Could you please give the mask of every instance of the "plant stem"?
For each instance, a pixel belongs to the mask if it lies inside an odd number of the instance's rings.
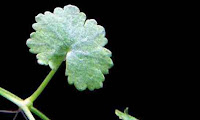
[[[32,106],[33,107],[30,107],[31,112],[32,112],[43,120],[50,120],[50,119],[37,109],[36,108]]]
[[[52,69],[49,74],[48,74],[44,80],[38,88],[28,99],[33,103],[43,91],[50,81],[58,69],[61,63],[62,63],[62,61],[56,69]]]
[[[35,119],[29,109],[27,105],[26,107],[27,104],[23,101],[25,100],[23,100],[17,96],[10,92],[0,87],[0,95],[1,95],[18,106],[20,108],[21,108],[29,119],[30,120],[35,120]]]
[[[41,119],[46,120],[51,120],[41,112],[34,107],[33,108],[33,103],[43,91],[50,81],[58,69],[62,62],[61,62],[56,69],[52,69],[50,72],[38,88],[31,96],[24,100],[23,100],[17,96],[10,92],[0,87],[0,95],[4,97],[9,100],[15,104],[20,108],[21,108],[28,118],[30,120],[35,120],[35,119],[32,114],[31,111],[41,118]]]
[[[27,106],[23,106],[25,107],[21,107],[21,108],[25,114],[28,118],[30,120],[35,120],[35,119]]]
[[[21,106],[23,101],[22,99],[10,92],[6,90],[1,87],[0,88],[0,95],[12,102],[19,106]]]

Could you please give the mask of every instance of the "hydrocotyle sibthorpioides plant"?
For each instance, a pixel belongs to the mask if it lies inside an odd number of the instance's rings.
[[[74,6],[69,5],[64,7],[64,9],[60,8],[55,8],[54,13],[46,12],[44,14],[40,14],[36,16],[36,22],[38,23],[33,24],[33,28],[37,31],[30,35],[31,38],[27,41],[27,45],[32,53],[37,54],[38,63],[44,65],[49,65],[51,69],[56,70],[64,60],[66,63],[66,70],[65,75],[68,76],[68,80],[69,84],[74,84],[78,90],[84,90],[87,88],[90,90],[98,89],[103,86],[102,82],[104,81],[104,74],[108,74],[108,69],[112,67],[113,63],[111,59],[111,52],[107,49],[103,47],[107,43],[107,39],[105,37],[105,31],[103,27],[97,24],[97,23],[94,19],[86,20],[86,16],[84,13],[80,12],[78,8]]]
[[[18,97],[12,93],[0,87],[0,95],[1,95],[17,105],[25,114],[29,120],[35,120],[31,112],[35,113],[36,115],[45,120],[49,120],[50,119],[33,106],[33,103],[42,92],[58,69],[61,63],[65,61],[66,65],[66,70],[65,75],[68,76],[68,84],[74,84],[77,89],[81,91],[85,90],[87,88],[90,90],[98,89],[103,87],[104,74],[108,74],[108,70],[114,65],[111,59],[111,52],[104,47],[108,41],[105,35],[105,29],[101,26],[93,19],[86,20],[86,15],[82,12],[75,6],[71,5],[68,5],[63,8],[55,8],[53,12],[46,12],[42,14],[37,15],[35,19],[36,23],[33,24],[33,28],[36,32],[31,33],[30,37],[27,41],[27,45],[30,49],[31,53],[37,54],[37,59],[39,64],[44,65],[50,65],[51,71],[47,76],[42,83],[38,88],[31,96],[24,100]]]

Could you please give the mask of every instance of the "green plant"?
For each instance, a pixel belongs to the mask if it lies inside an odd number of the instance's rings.
[[[107,40],[105,36],[105,31],[103,27],[97,24],[97,23],[94,19],[86,20],[86,15],[82,12],[75,6],[71,5],[68,5],[63,8],[55,8],[53,13],[49,12],[45,12],[44,14],[38,14],[35,19],[36,23],[33,24],[33,28],[36,32],[31,33],[30,37],[27,41],[27,45],[30,49],[31,53],[37,54],[37,59],[39,64],[43,65],[47,65],[51,68],[50,72],[38,88],[32,95],[24,100],[20,98],[12,93],[0,87],[0,95],[11,101],[19,107],[19,111],[16,112],[22,111],[26,116],[30,120],[35,120],[32,114],[33,113],[39,117],[44,120],[49,120],[49,118],[32,105],[34,102],[43,91],[64,60],[66,63],[66,70],[65,75],[68,76],[68,84],[74,84],[77,89],[81,91],[85,90],[87,88],[90,90],[98,89],[103,87],[104,75],[109,73],[108,71],[113,65],[111,58],[111,52],[103,46],[107,45]]]
[[[115,114],[118,116],[119,116],[120,119],[125,120],[137,120],[137,119],[133,117],[128,114],[128,109],[127,107],[124,111],[124,113],[118,110],[115,110]]]

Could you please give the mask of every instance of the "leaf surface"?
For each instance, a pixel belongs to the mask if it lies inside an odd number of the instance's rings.
[[[35,19],[36,19],[36,23],[33,24],[33,28],[35,31],[30,35],[30,39],[27,40],[27,45],[30,49],[29,51],[32,53],[37,54],[38,63],[42,65],[49,65],[51,69],[55,69],[64,61],[66,61],[66,71],[65,73],[68,77],[68,84],[74,84],[78,90],[84,90],[87,88],[90,90],[98,89],[103,86],[102,82],[104,81],[104,74],[108,74],[108,70],[114,65],[111,59],[111,52],[104,47],[107,43],[108,40],[105,36],[105,30],[102,26],[98,25],[96,21],[93,19],[86,20],[86,15],[82,12],[75,6],[71,5],[68,5],[63,8],[55,8],[53,13],[49,12],[45,12],[44,14],[38,14]]]

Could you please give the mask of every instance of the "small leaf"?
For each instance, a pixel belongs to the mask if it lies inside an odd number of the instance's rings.
[[[68,5],[63,8],[65,9],[59,8],[55,8],[53,13],[49,12],[45,12],[44,14],[40,14],[35,17],[37,23],[33,23],[33,29],[37,32],[33,32],[30,36],[30,39],[27,40],[27,45],[30,49],[31,53],[37,54],[38,63],[42,65],[49,65],[51,69],[55,69],[59,66],[61,62],[66,61],[66,70],[65,74],[68,76],[68,80],[69,84],[74,84],[78,90],[84,90],[87,88],[90,90],[98,89],[103,86],[102,82],[104,81],[104,74],[108,74],[108,70],[114,65],[111,59],[111,52],[104,47],[107,43],[108,40],[105,36],[105,30],[102,26],[98,25],[96,21],[93,19],[86,20],[86,15],[82,12],[75,6],[71,5]]]
[[[118,110],[115,110],[115,114],[122,120],[139,120],[133,117],[128,114],[128,109],[127,107],[124,111],[124,113]]]
[[[125,114],[128,114],[128,106],[124,111]]]

